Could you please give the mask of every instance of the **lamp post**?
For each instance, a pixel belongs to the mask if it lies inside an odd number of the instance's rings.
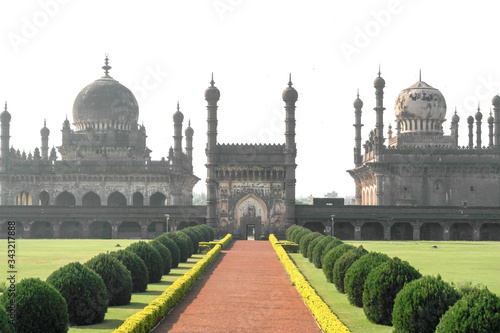
[[[169,224],[169,220],[170,216],[169,214],[165,214],[166,220],[166,231],[168,234]]]
[[[332,223],[331,228],[331,234],[333,238],[334,236],[334,221],[335,215],[331,215],[331,219]]]

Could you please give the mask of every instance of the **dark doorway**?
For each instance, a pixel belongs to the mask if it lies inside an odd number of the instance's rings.
[[[483,241],[500,241],[500,224],[498,223],[485,223],[481,226],[480,231],[480,240]]]
[[[362,225],[361,230],[361,239],[364,240],[384,240],[384,232],[383,227],[380,223],[376,222],[367,222]]]
[[[407,221],[406,223],[402,222],[398,222],[393,224],[390,230],[391,234],[390,239],[393,240],[413,240],[413,227]]]
[[[246,227],[246,239],[249,240],[255,240],[255,225],[253,224],[247,224]]]
[[[467,223],[455,223],[451,226],[450,231],[450,240],[461,240],[472,241],[473,239],[473,230],[471,226]]]
[[[354,238],[354,227],[351,223],[347,222],[335,222],[334,227],[334,237],[335,237],[342,240],[353,240]]]
[[[246,238],[243,239],[248,239],[250,235],[254,235],[254,239],[259,239],[260,236],[262,232],[262,224],[261,217],[259,216],[247,216],[245,217],[241,217],[240,220],[240,234],[244,237]]]
[[[423,240],[431,240],[438,241],[443,239],[443,230],[440,224],[438,223],[424,223],[420,228],[420,239]]]

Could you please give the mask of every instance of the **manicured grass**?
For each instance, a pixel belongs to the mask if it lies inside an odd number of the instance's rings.
[[[16,249],[17,281],[30,277],[38,277],[44,280],[55,270],[71,262],[78,261],[83,263],[100,253],[114,251],[126,248],[129,244],[139,241],[122,239],[108,240],[93,240],[89,239],[77,240],[39,240],[21,239],[16,241]],[[197,262],[203,258],[205,254],[195,254],[185,263],[180,263],[178,268],[173,268],[168,275],[164,275],[160,283],[149,284],[146,293],[133,293],[130,305],[108,307],[104,322],[99,324],[86,326],[74,326],[70,327],[69,333],[108,333],[119,327],[129,316],[141,310],[161,294],[176,280],[194,266]],[[7,240],[0,240],[0,248],[7,248]],[[5,260],[5,270],[8,262]],[[120,243],[120,247],[115,246]]]
[[[396,256],[407,261],[424,275],[441,275],[444,281],[451,282],[464,282],[469,281],[486,285],[490,291],[500,295],[500,281],[498,277],[500,270],[498,263],[500,262],[500,242],[427,242],[423,241],[417,242],[346,241],[348,243],[357,246],[361,245],[369,251],[375,251],[384,253],[392,257]],[[372,324],[366,318],[362,309],[350,305],[345,295],[338,292],[333,284],[327,283],[322,270],[317,268],[299,253],[290,255],[298,267],[320,296],[340,319],[353,333],[376,332],[393,332],[393,327]],[[438,248],[432,248],[434,244]]]

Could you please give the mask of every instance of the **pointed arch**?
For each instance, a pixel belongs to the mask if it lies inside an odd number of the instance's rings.
[[[83,196],[82,201],[82,206],[93,206],[91,207],[101,206],[101,198],[94,192],[90,191]]]
[[[238,224],[241,217],[245,216],[245,211],[248,211],[248,209],[252,209],[252,205],[256,211],[252,212],[256,215],[254,216],[260,216],[263,223],[268,223],[268,209],[266,203],[262,199],[257,196],[253,194],[247,194],[238,201],[235,206],[235,219]]]

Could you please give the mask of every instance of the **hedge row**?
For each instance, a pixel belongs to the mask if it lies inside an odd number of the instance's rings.
[[[191,287],[200,276],[221,251],[221,249],[231,242],[233,236],[229,233],[219,244],[209,251],[207,255],[185,274],[174,282],[163,294],[154,300],[142,310],[126,319],[122,325],[113,332],[115,333],[145,333],[150,331],[175,305]]]
[[[390,258],[385,254],[373,252],[369,253],[361,247],[355,248],[329,236],[313,236],[313,233],[300,226],[295,225],[286,230],[287,239],[300,242],[302,254],[307,243],[307,252],[316,268],[322,268],[328,282],[333,282],[340,293],[346,292],[350,304],[363,308],[368,319],[376,324],[393,325],[395,333],[409,332],[422,333],[435,331],[439,333],[464,332],[500,332],[500,298],[485,288],[468,285],[461,288],[454,288],[449,284],[441,280],[441,277],[423,276],[408,263],[397,258]]]
[[[346,326],[332,313],[330,309],[317,294],[297,268],[281,245],[280,245],[275,236],[271,233],[269,239],[291,279],[294,284],[324,332],[350,332]]]

